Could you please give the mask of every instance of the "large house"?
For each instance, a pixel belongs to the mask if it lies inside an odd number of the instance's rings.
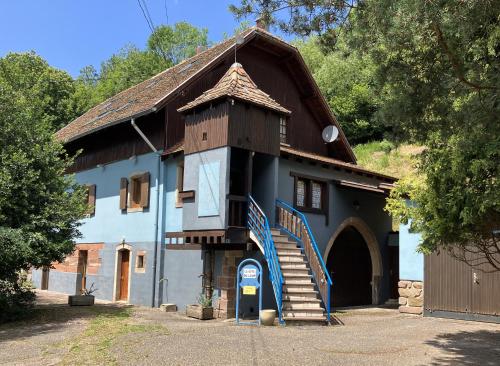
[[[82,150],[71,169],[78,182],[88,186],[89,215],[84,220],[74,254],[49,269],[34,271],[33,278],[38,287],[73,294],[94,284],[97,298],[150,306],[173,302],[181,311],[187,304],[195,303],[201,293],[213,298],[218,317],[234,317],[235,311],[237,265],[243,258],[256,258],[264,269],[264,306],[278,309],[281,321],[306,320],[328,320],[330,307],[384,303],[398,297],[398,242],[394,238],[391,219],[384,209],[385,199],[395,179],[357,166],[353,151],[297,49],[257,26],[243,32],[240,39],[230,38],[101,103],[59,131],[57,135],[71,154]],[[333,142],[324,141],[322,131],[328,126],[335,126],[339,133]],[[242,304],[242,313],[250,316],[257,311],[256,303],[247,299]]]

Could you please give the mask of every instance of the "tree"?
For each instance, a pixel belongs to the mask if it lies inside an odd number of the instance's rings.
[[[171,26],[158,26],[148,39],[146,49],[142,50],[133,45],[128,45],[102,63],[99,72],[92,66],[88,66],[82,69],[76,83],[76,89],[73,100],[76,109],[80,114],[101,102],[132,86],[137,84],[194,55],[198,46],[208,46],[207,29],[199,29],[185,22],[181,22]]]
[[[33,52],[28,53],[11,53],[0,59],[0,83],[17,93],[23,96],[29,96],[34,100],[38,101],[37,105],[41,110],[41,116],[46,119],[50,119],[51,125],[56,129],[61,128],[76,116],[77,112],[72,104],[72,96],[75,90],[75,86],[73,80],[70,75],[63,71],[53,68],[44,60]]]
[[[305,40],[300,40],[295,43],[305,60],[323,94],[326,98],[330,107],[336,116],[350,142],[356,144],[382,139],[383,135],[387,128],[377,121],[376,117],[379,101],[378,94],[374,87],[375,79],[375,67],[370,58],[350,50],[343,39],[337,42],[335,50],[325,52],[319,43],[317,37],[312,37]]]
[[[498,92],[500,88],[500,2],[447,0],[422,1],[414,0],[368,0],[351,3],[347,1],[257,1],[243,0],[240,7],[232,8],[238,17],[261,12],[269,21],[287,31],[302,34],[320,33],[323,44],[334,47],[339,30],[350,33],[349,46],[364,53],[374,61],[377,90],[380,94],[381,102],[377,116],[391,127],[395,138],[426,145],[419,164],[420,182],[401,182],[393,194],[388,206],[392,213],[404,220],[412,219],[413,229],[422,233],[423,239],[420,250],[428,252],[441,248],[457,250],[463,258],[471,251],[481,256],[495,268],[500,270],[500,264],[492,259],[500,257],[500,248],[491,233],[500,227],[499,165],[500,159],[500,106]],[[413,198],[414,205],[405,205],[405,197]],[[278,10],[284,7],[290,11],[284,14]]]
[[[16,62],[16,73],[8,80],[0,79],[0,259],[0,296],[5,283],[16,284],[20,270],[27,270],[32,267],[50,266],[53,261],[61,261],[74,250],[74,239],[79,236],[78,225],[85,211],[84,196],[84,189],[74,183],[72,177],[63,174],[72,161],[65,153],[62,145],[54,140],[54,121],[58,120],[59,107],[51,110],[48,106],[60,106],[53,93],[53,88],[47,88],[44,95],[38,88],[37,83],[26,79],[33,70],[33,66],[40,67],[40,59],[30,54],[24,60],[36,61],[34,63],[26,62],[21,66]],[[5,65],[5,59],[1,59],[0,64]],[[34,90],[26,94],[25,90]],[[6,56],[10,61],[13,56]]]

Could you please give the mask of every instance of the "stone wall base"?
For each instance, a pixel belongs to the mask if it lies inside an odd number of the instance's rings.
[[[398,282],[399,302],[399,312],[404,313],[419,315],[423,314],[423,282],[421,281],[402,280]]]
[[[227,319],[235,317],[236,297],[236,284],[237,258],[243,257],[243,251],[239,250],[225,250],[222,267],[222,275],[218,277],[218,286],[222,291],[215,310],[214,316],[218,318]]]

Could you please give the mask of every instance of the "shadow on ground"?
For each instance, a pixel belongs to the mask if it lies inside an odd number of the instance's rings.
[[[434,339],[426,341],[425,344],[438,348],[446,352],[446,355],[433,359],[430,365],[438,366],[455,365],[467,365],[498,366],[500,362],[500,332],[485,330],[477,331],[464,331],[456,333],[445,333],[437,335]]]
[[[25,319],[0,325],[0,343],[8,341],[12,341],[21,338],[25,339],[35,335],[45,334],[58,331],[70,323],[90,320],[99,316],[105,316],[116,317],[125,316],[129,310],[129,306],[114,304],[98,304],[91,306],[72,306],[60,304],[44,304],[42,305],[37,305],[33,310],[31,315]]]

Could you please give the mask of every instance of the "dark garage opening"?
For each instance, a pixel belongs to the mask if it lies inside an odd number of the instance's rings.
[[[355,228],[349,227],[341,232],[333,244],[327,259],[327,268],[331,275],[333,285],[332,290],[332,306],[337,307],[368,305],[372,304],[372,289],[371,285],[372,277],[372,264],[369,250],[361,234]]]

